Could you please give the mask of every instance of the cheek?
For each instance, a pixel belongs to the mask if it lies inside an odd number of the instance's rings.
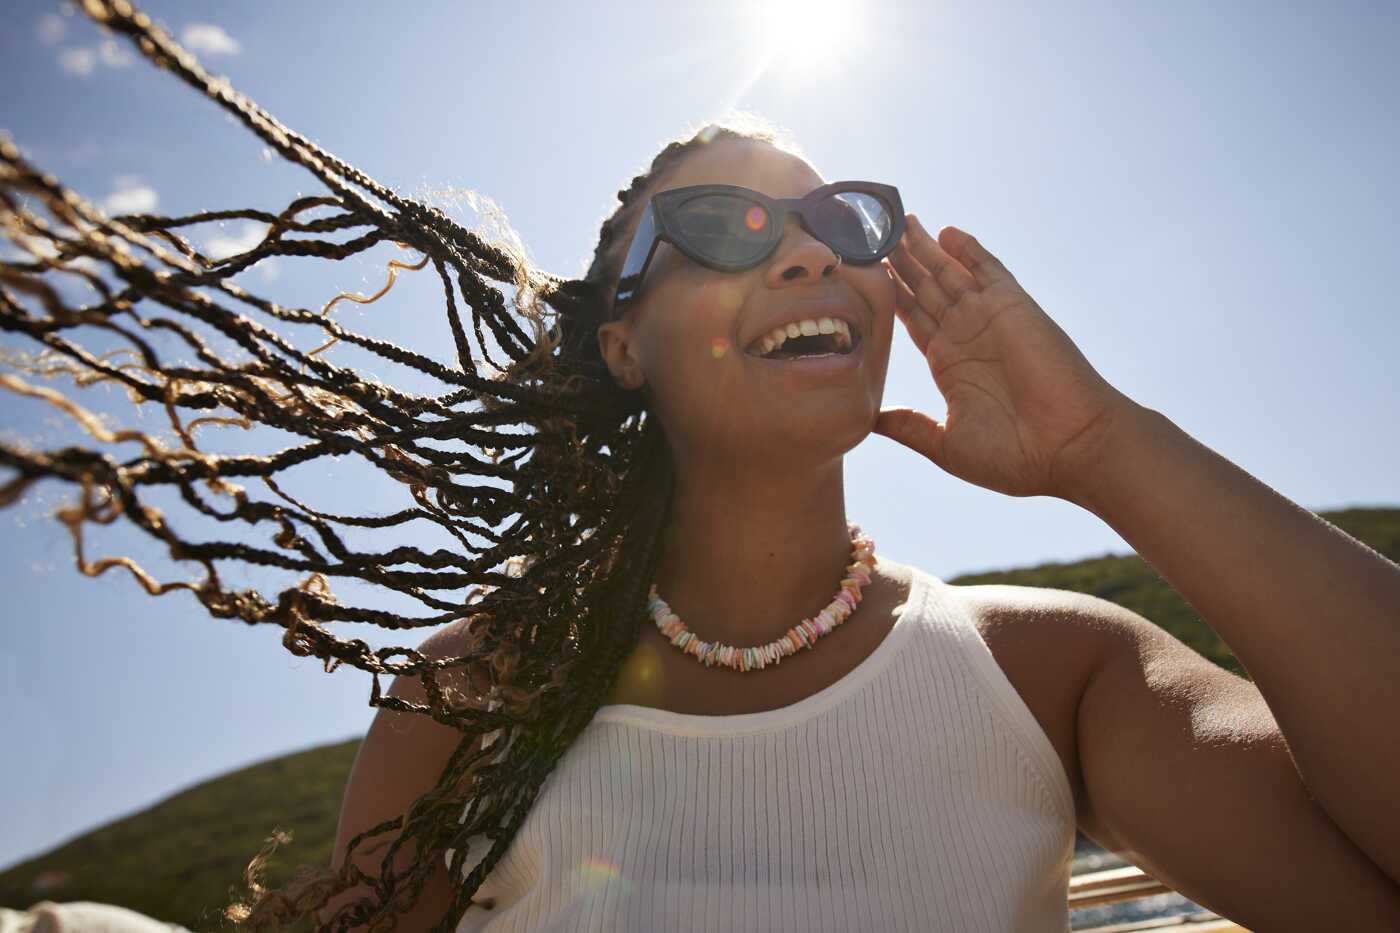
[[[657,293],[656,311],[660,312],[646,343],[647,367],[654,379],[670,381],[713,378],[713,363],[730,361],[736,352],[741,352],[733,333],[738,310],[744,301],[740,283],[722,278],[696,276]]]
[[[891,269],[882,263],[877,263],[864,270],[870,276],[872,289],[879,297],[883,304],[892,308],[895,302],[897,293],[896,283]]]
[[[682,287],[669,290],[663,306],[669,316],[659,330],[656,348],[662,356],[673,364],[688,369],[707,361],[722,361],[743,350],[738,346],[735,331],[739,311],[745,301],[745,285],[737,276],[695,276]]]
[[[733,276],[713,279],[697,289],[691,311],[694,316],[699,334],[696,340],[706,346],[712,359],[721,360],[733,353],[743,351],[737,344],[734,327],[738,312],[744,301],[744,286],[737,278]]]
[[[695,278],[687,288],[670,289],[656,307],[671,316],[648,337],[646,368],[654,393],[654,401],[673,438],[689,437],[702,438],[732,429],[735,402],[751,389],[746,382],[748,369],[735,333],[745,300],[744,283],[736,277]]]
[[[878,331],[888,330],[892,328],[896,298],[896,286],[889,272],[880,263],[861,269],[852,274],[849,281],[854,289],[864,298],[872,313],[872,322]]]

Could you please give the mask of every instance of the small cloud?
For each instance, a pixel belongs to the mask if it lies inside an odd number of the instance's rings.
[[[211,55],[237,55],[241,49],[240,44],[217,25],[202,23],[192,23],[185,26],[181,33],[181,42],[192,51],[201,52]]]
[[[98,63],[97,53],[93,49],[85,47],[63,49],[59,54],[58,61],[61,68],[67,73],[81,77],[86,77],[92,74]]]
[[[210,238],[206,244],[206,255],[211,259],[216,261],[251,250],[260,244],[269,227],[254,221],[245,221],[240,231],[231,235],[218,234]]]
[[[127,48],[118,43],[117,39],[109,37],[102,42],[98,48],[98,57],[102,64],[109,67],[118,68],[129,66],[134,60],[133,56]]]
[[[80,77],[87,77],[93,74],[99,65],[114,68],[128,67],[134,60],[132,53],[114,38],[107,38],[95,47],[84,46],[65,48],[59,52],[58,61],[61,68],[67,73]]]
[[[102,201],[102,209],[110,215],[149,213],[155,209],[158,203],[158,196],[156,191],[134,176],[120,176],[115,179],[115,190]]]
[[[66,33],[66,24],[60,16],[49,12],[40,17],[37,24],[37,32],[40,42],[45,45],[52,45],[61,41]]]

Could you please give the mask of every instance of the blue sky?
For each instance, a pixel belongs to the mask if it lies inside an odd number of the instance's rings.
[[[440,4],[388,13],[368,5],[146,3],[145,9],[278,118],[384,183],[473,219],[445,189],[471,189],[494,200],[541,267],[570,276],[582,273],[614,196],[669,138],[737,106],[786,126],[826,178],[888,181],[930,228],[956,223],[991,248],[1109,381],[1298,503],[1315,510],[1400,503],[1400,394],[1395,222],[1400,213],[1399,7],[1382,4],[1054,4],[846,2],[791,8],[747,2]],[[277,631],[210,619],[187,592],[151,599],[123,574],[87,580],[74,571],[65,532],[47,517],[69,492],[51,483],[0,516],[0,701],[12,763],[0,773],[0,867],[215,775],[272,756],[364,733],[371,719],[368,675],[288,655]],[[100,205],[172,213],[226,207],[276,208],[318,186],[307,173],[264,157],[261,144],[201,97],[57,4],[11,3],[0,40],[0,125],[36,163]],[[891,440],[874,434],[847,456],[848,514],[874,536],[881,552],[941,576],[1129,551],[1127,544],[1099,518],[1060,499],[1006,497],[955,479]],[[345,309],[345,320],[412,346],[432,344],[440,294],[406,274],[398,305]],[[926,366],[898,330],[883,403],[946,413]],[[248,285],[285,303],[321,304],[329,286],[286,264]],[[58,418],[6,396],[0,426],[8,438],[66,438]],[[338,268],[337,288],[374,290],[390,253]],[[403,506],[383,489],[345,481],[327,494],[380,512]],[[94,539],[94,553],[151,552],[148,544],[116,529]],[[164,578],[196,579],[196,570],[149,558]],[[363,626],[338,631],[377,644],[397,643]],[[229,578],[255,586],[272,578],[231,568]],[[233,224],[204,238],[236,241],[248,232]]]

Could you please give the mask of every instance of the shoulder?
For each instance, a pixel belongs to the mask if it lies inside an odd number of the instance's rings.
[[[1042,650],[1040,658],[1061,661],[1080,660],[1074,667],[1083,668],[1083,661],[1098,661],[1117,644],[1156,626],[1134,612],[1102,598],[1070,590],[1005,584],[957,585],[940,580],[939,593],[970,617],[981,635],[998,656],[1014,649],[1034,646]],[[883,563],[875,569],[884,575],[886,585],[906,599],[913,591],[913,574],[933,575],[907,564]]]
[[[472,640],[468,630],[469,620],[460,619],[438,628],[421,640],[416,649],[419,654],[430,661],[443,661],[463,657],[471,650]],[[473,665],[470,672],[462,665],[447,666],[438,671],[438,680],[444,687],[462,690],[484,690],[490,687],[490,679],[483,666]],[[419,675],[405,676],[396,676],[388,694],[426,703],[426,693]]]
[[[1003,584],[947,587],[971,614],[984,638],[1058,646],[1056,653],[1071,652],[1076,656],[1100,660],[1124,640],[1140,637],[1157,626],[1136,613],[1100,597],[1064,589]]]
[[[1037,676],[1053,676],[1074,686],[1076,695],[1081,695],[1102,668],[1118,659],[1165,651],[1181,653],[1185,649],[1170,633],[1135,611],[1091,594],[1055,588],[999,584],[949,587],[963,603],[983,637],[1010,676],[1014,668],[1027,683]]]
[[[357,762],[394,769],[409,766],[419,768],[425,777],[440,770],[462,739],[462,732],[435,720],[429,714],[379,707],[366,735]],[[476,698],[490,690],[490,675],[482,666],[474,666],[469,670],[459,664],[438,669],[434,675],[449,706],[485,705]],[[471,646],[464,619],[438,628],[418,643],[416,651],[429,661],[447,661],[464,656]],[[421,674],[402,674],[394,677],[384,694],[418,707],[431,705]]]
[[[432,784],[463,739],[462,731],[433,719],[431,714],[379,706],[353,764],[350,785],[352,791],[392,797],[390,809],[401,807]],[[458,664],[438,669],[434,675],[449,708],[486,705],[479,697],[490,689],[489,673],[476,666],[469,672]],[[445,662],[463,656],[471,644],[463,621],[441,627],[422,640],[416,650],[426,659]],[[421,709],[431,705],[422,674],[396,675],[384,695]]]

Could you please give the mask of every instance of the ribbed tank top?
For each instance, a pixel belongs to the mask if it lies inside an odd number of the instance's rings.
[[[456,931],[930,931],[953,933],[1062,933],[1069,930],[1067,900],[1076,826],[1072,792],[1054,747],[993,656],[952,587],[930,574],[910,566],[912,586],[891,630],[871,654],[837,682],[789,706],[754,713],[719,716],[684,714],[627,704],[604,705],[551,771],[511,845],[475,895],[495,899],[495,908],[470,907]]]

